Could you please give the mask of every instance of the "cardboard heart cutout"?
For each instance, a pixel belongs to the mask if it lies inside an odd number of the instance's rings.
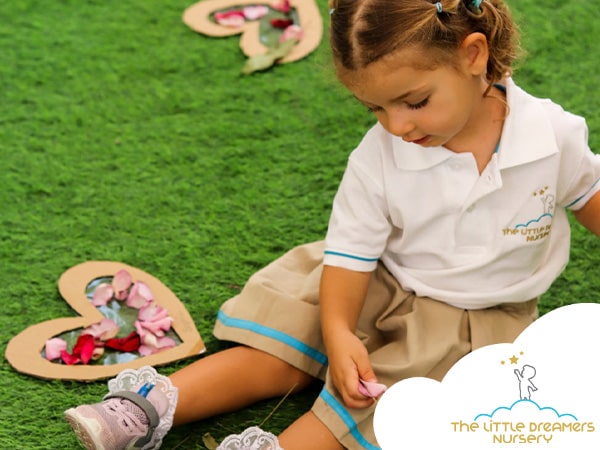
[[[158,279],[136,268],[119,262],[105,261],[89,261],[70,268],[62,274],[58,281],[59,291],[63,298],[80,316],[63,318],[46,321],[29,327],[10,340],[5,353],[6,359],[17,371],[40,378],[88,381],[112,377],[127,368],[136,369],[145,365],[158,366],[203,353],[206,349],[192,318],[179,299]],[[173,319],[172,328],[182,342],[176,346],[148,356],[141,356],[129,362],[109,365],[66,365],[49,361],[43,357],[42,352],[47,340],[68,331],[87,327],[102,320],[105,316],[86,298],[86,288],[90,282],[98,278],[112,276],[122,269],[128,270],[134,280],[146,283],[154,295],[156,303],[166,309]]]
[[[243,53],[249,57],[265,53],[269,49],[260,41],[260,24],[258,20],[246,22],[240,27],[235,28],[219,25],[211,20],[211,14],[231,7],[253,5],[264,5],[269,6],[271,2],[263,0],[204,0],[189,7],[184,11],[183,20],[193,31],[214,37],[223,37],[241,34],[240,47]],[[316,4],[315,0],[290,0],[290,6],[297,11],[300,26],[304,32],[304,36],[298,43],[279,63],[287,63],[296,61],[308,55],[317,48],[322,38],[323,28],[321,16]]]

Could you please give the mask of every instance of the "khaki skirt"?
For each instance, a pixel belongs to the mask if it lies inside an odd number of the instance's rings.
[[[323,389],[311,409],[347,449],[379,450],[373,429],[373,407],[362,409],[346,408],[332,383],[327,370],[327,358],[320,330],[318,293],[324,247],[323,242],[316,242],[295,248],[253,275],[239,294],[222,305],[214,329],[214,334],[218,339],[236,342],[267,352],[325,382]],[[420,376],[441,380],[448,370],[462,357],[471,351],[489,344],[512,342],[537,316],[537,299],[479,310],[460,309],[430,298],[416,296],[403,290],[383,265],[379,265],[372,275],[365,303],[358,322],[356,333],[365,345],[370,355],[370,360],[379,382],[389,386],[405,378]]]

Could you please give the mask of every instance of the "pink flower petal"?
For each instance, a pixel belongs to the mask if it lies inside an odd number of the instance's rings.
[[[104,340],[111,338],[117,335],[119,330],[118,326],[115,322],[108,318],[104,318],[99,322],[91,325],[83,330],[82,334],[92,335],[95,339]]]
[[[247,6],[243,8],[243,13],[244,17],[248,20],[255,20],[260,18],[268,14],[269,8],[263,5],[257,5],[255,6]]]
[[[153,301],[139,309],[138,318],[143,321],[150,321],[159,320],[163,318],[168,316],[168,311],[157,304]]]
[[[67,347],[66,341],[60,338],[53,338],[46,341],[45,348],[45,355],[46,359],[51,361],[57,359],[61,357],[61,352],[66,351]]]
[[[293,24],[286,27],[279,39],[279,43],[285,42],[287,40],[291,39],[295,39],[299,41],[302,39],[304,33],[300,26]]]
[[[283,12],[287,15],[290,11],[291,7],[290,2],[290,0],[277,0],[271,4],[271,7],[276,10]]]
[[[387,388],[385,385],[379,383],[366,381],[361,379],[359,379],[358,389],[361,394],[367,397],[373,398],[377,398],[385,392]]]
[[[241,27],[245,23],[245,19],[243,11],[239,10],[232,10],[224,12],[219,12],[214,14],[214,18],[217,23],[224,26],[235,28]]]
[[[97,285],[94,291],[92,301],[93,306],[104,306],[112,299],[114,292],[113,286],[108,283],[102,283]]]
[[[176,347],[176,342],[172,339],[168,337],[162,337],[157,340],[155,345],[149,345],[145,344],[141,345],[139,349],[139,353],[144,356],[150,355],[166,349]]]
[[[126,304],[130,307],[138,309],[144,306],[149,302],[153,300],[153,295],[149,287],[144,283],[140,281],[136,281],[133,285],[128,295]]]
[[[136,321],[134,325],[137,333],[140,337],[141,344],[152,346],[156,346],[158,338],[152,332],[147,329],[143,327],[140,321]]]
[[[130,273],[124,269],[120,269],[113,277],[112,284],[114,291],[115,298],[118,300],[123,300],[127,298],[127,291],[132,283],[132,279]]]
[[[159,320],[153,321],[140,321],[140,325],[143,329],[147,330],[158,337],[164,336],[165,332],[170,330],[173,319],[170,317],[166,317]]]

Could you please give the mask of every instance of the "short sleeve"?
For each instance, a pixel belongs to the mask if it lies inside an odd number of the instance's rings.
[[[360,159],[360,146],[351,156],[334,200],[327,234],[324,261],[325,265],[331,265],[359,271],[370,271],[374,269],[385,248],[387,240],[391,230],[387,205],[382,186],[380,170],[376,164],[364,165]],[[370,149],[375,154],[377,149]],[[373,162],[378,158],[371,158]]]

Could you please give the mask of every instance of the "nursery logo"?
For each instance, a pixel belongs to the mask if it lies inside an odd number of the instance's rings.
[[[600,394],[600,387],[597,382],[600,372],[597,347],[600,340],[600,329],[596,325],[600,319],[600,304],[576,304],[560,308],[545,315],[532,324],[511,344],[497,344],[478,349],[464,357],[453,366],[441,382],[425,378],[409,378],[393,385],[381,397],[375,410],[374,425],[377,440],[383,450],[409,449],[456,448],[475,450],[499,449],[504,450],[512,449],[590,450],[600,448],[600,410],[597,405]]]
[[[516,376],[515,392],[517,400],[506,406],[497,406],[489,413],[478,413],[471,422],[461,420],[451,421],[452,433],[479,433],[486,434],[490,444],[532,444],[550,444],[557,435],[567,433],[593,433],[597,430],[594,421],[580,421],[577,416],[569,412],[560,412],[551,405],[542,406],[531,398],[538,389],[532,380],[538,375],[535,367],[529,364],[522,364],[521,368],[515,368],[512,373]],[[518,357],[514,355],[500,362],[501,365],[517,365],[524,357],[524,352],[520,352]]]
[[[555,195],[550,191],[548,185],[538,189],[533,192],[530,199],[527,203],[527,210],[539,211],[539,214],[532,218],[528,215],[526,219],[520,220],[512,227],[506,228],[502,230],[504,236],[520,236],[527,242],[533,242],[545,238],[550,234],[551,228],[551,224],[555,206]]]

